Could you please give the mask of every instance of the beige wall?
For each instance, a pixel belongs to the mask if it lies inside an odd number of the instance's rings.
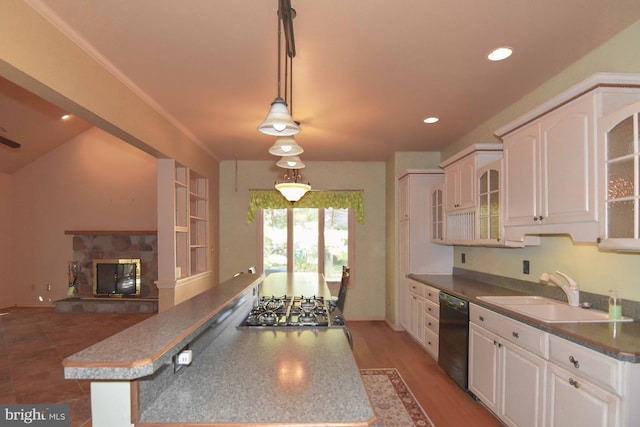
[[[0,271],[4,273],[0,277],[0,309],[6,307],[15,305],[15,300],[12,287],[2,285],[4,283],[12,281],[9,257],[12,239],[12,235],[10,193],[11,176],[0,172],[0,267]]]
[[[0,294],[13,291],[15,297],[12,305],[25,306],[50,305],[50,301],[65,298],[67,290],[66,262],[73,259],[72,236],[64,234],[65,230],[156,230],[156,160],[151,156],[96,128],[92,128],[23,168],[12,175],[11,197],[2,199],[10,204],[12,219],[11,251],[8,252],[13,274],[12,281],[0,276]],[[51,291],[47,291],[47,285],[51,285]]]
[[[213,249],[218,247],[218,161],[172,119],[152,107],[135,88],[129,87],[119,80],[114,73],[105,68],[52,25],[25,2],[20,0],[7,0],[0,3],[0,75],[109,133],[155,157],[162,158],[173,158],[210,179],[210,242]],[[217,281],[207,278],[205,283],[195,281],[190,284],[197,290],[215,285]],[[215,250],[211,257],[211,269],[216,277],[218,270],[218,258]],[[159,247],[159,252],[174,250],[171,248]],[[181,294],[190,294],[191,290],[183,289]]]
[[[578,280],[582,290],[606,295],[608,289],[619,289],[622,298],[640,301],[640,254],[603,252],[599,250],[596,244],[574,244],[568,236],[543,237],[541,246],[521,249],[499,249],[458,247],[455,251],[454,266],[498,275],[536,282],[542,272],[562,271]],[[449,157],[460,149],[478,141],[490,140],[495,130],[597,72],[621,72],[640,73],[640,22],[637,23],[621,33],[524,97],[443,151],[443,158]],[[531,275],[522,275],[522,262],[525,258],[531,262]],[[460,264],[460,253],[466,253],[467,263]]]
[[[355,223],[355,260],[352,264],[353,280],[353,288],[349,289],[345,307],[345,314],[348,319],[383,319],[385,315],[384,295],[385,297],[385,164],[381,162],[309,162],[303,170],[305,181],[309,181],[314,189],[364,189],[365,225]],[[238,271],[245,271],[249,266],[258,264],[257,239],[257,228],[255,223],[247,224],[248,189],[271,189],[275,181],[282,175],[283,170],[275,167],[275,157],[273,161],[238,161],[236,170],[236,161],[223,161],[220,165],[220,251],[221,266],[220,281],[228,278]]]

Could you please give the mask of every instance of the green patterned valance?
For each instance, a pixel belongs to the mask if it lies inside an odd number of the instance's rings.
[[[247,218],[248,223],[255,221],[256,212],[259,208],[274,209],[299,208],[329,208],[344,209],[349,208],[353,210],[356,218],[359,223],[364,224],[364,212],[363,191],[310,191],[301,199],[294,203],[287,201],[278,191],[272,190],[250,190],[249,199],[249,206]]]

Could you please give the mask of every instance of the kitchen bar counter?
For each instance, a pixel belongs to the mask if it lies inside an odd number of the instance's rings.
[[[291,275],[279,273],[267,281],[263,275],[243,274],[234,278],[65,359],[63,363],[66,379],[90,379],[93,427],[176,426],[194,425],[203,426],[329,426],[362,427],[376,424],[377,419],[367,395],[343,328],[292,328],[238,327],[258,298],[258,289],[271,295],[307,293],[326,297],[330,296],[322,275],[308,273]],[[186,347],[194,353],[191,365],[177,368],[172,359]]]
[[[499,306],[477,299],[478,296],[499,295],[521,295],[525,293],[458,275],[444,275],[408,274],[409,278],[428,285],[517,320],[584,346],[619,360],[635,363],[640,363],[640,325],[639,321],[629,322],[605,323],[545,323],[537,320],[505,309]]]
[[[208,327],[210,322],[229,308],[229,304],[250,288],[257,285],[264,279],[264,275],[242,274],[216,287],[167,310],[159,313],[123,331],[67,358],[63,362],[65,379],[76,379],[129,380],[151,375],[163,365],[171,362],[171,357],[186,344]]]

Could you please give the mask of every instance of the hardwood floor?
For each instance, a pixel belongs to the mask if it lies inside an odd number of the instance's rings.
[[[69,403],[72,427],[91,427],[89,381],[64,380],[62,362],[64,358],[149,317],[149,314],[121,314],[57,313],[51,308],[12,308],[0,310],[0,403]],[[348,322],[354,339],[354,355],[359,368],[397,368],[418,400],[437,427],[453,427],[464,426],[485,427],[501,425],[491,414],[455,385],[429,356],[405,332],[396,332],[381,322]]]
[[[0,403],[20,403],[35,404],[66,403],[70,405],[70,427],[91,427],[90,392],[90,382],[85,380],[65,380],[63,374],[62,360],[67,357],[130,326],[151,316],[147,314],[73,313],[55,313],[54,308],[12,308],[0,310],[0,371]]]
[[[393,331],[384,321],[364,322],[350,321],[348,325],[354,340],[354,355],[359,368],[396,368],[400,373],[409,387],[436,427],[460,427],[464,426],[483,427],[503,426],[492,414],[455,384],[437,364],[407,333]]]

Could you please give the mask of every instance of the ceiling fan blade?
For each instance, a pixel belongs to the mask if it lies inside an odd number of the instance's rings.
[[[9,147],[10,148],[17,149],[21,147],[21,144],[18,143],[8,139],[1,136],[0,137],[0,144],[2,144]]]

